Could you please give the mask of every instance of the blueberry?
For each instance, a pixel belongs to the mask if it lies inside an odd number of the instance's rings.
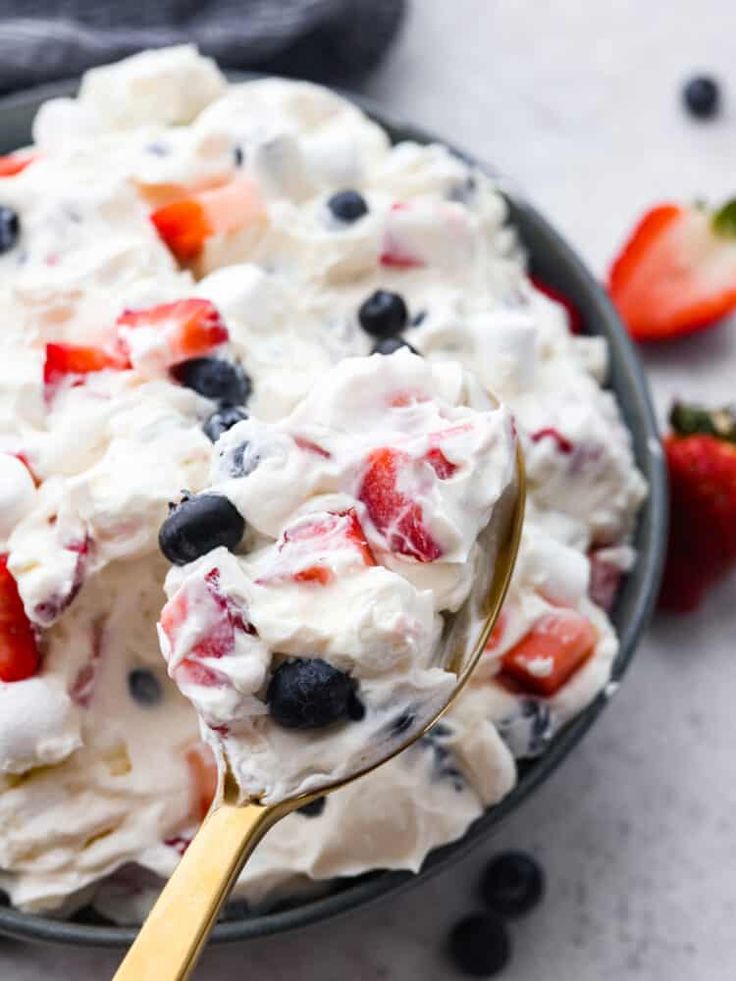
[[[244,160],[244,152],[241,146],[236,145],[233,150],[234,161],[236,167],[242,167]]]
[[[540,902],[544,892],[544,873],[538,862],[530,855],[517,851],[508,851],[497,856],[490,861],[483,875],[480,886],[482,898],[491,910],[502,916],[512,917],[521,915],[531,910]]]
[[[496,974],[507,964],[511,953],[511,941],[506,925],[501,918],[489,913],[476,913],[468,916],[459,921],[451,931],[448,946],[450,956],[458,969],[466,975],[474,977],[488,977]]]
[[[17,212],[11,208],[6,206],[0,206],[0,253],[8,252],[16,243],[19,235],[20,226],[19,219]]]
[[[714,78],[707,76],[695,76],[686,83],[683,89],[682,95],[685,106],[691,115],[703,119],[712,117],[718,112],[720,101],[720,92],[718,84]]]
[[[326,796],[321,796],[297,809],[297,813],[309,817],[318,817],[323,813],[326,803]]]
[[[217,441],[222,434],[244,419],[248,418],[248,412],[241,406],[223,406],[210,415],[205,421],[203,425],[203,431],[213,443]]]
[[[411,353],[416,354],[420,353],[408,342],[399,336],[390,336],[377,341],[370,353],[374,354],[389,355],[402,348],[408,349]]]
[[[204,357],[186,360],[172,367],[171,373],[175,380],[205,397],[217,401],[222,405],[233,406],[245,404],[252,389],[251,380],[240,365],[221,359],[210,357]]]
[[[161,701],[162,695],[161,685],[157,677],[149,669],[139,668],[131,671],[128,676],[128,689],[133,700],[144,706],[152,706]]]
[[[399,333],[407,326],[408,312],[405,302],[399,294],[384,290],[377,290],[363,302],[358,311],[358,318],[361,326],[368,334],[380,338],[385,338]]]
[[[327,205],[335,218],[345,222],[352,222],[365,215],[368,211],[367,203],[361,194],[357,190],[347,189],[334,194],[327,200]]]
[[[162,525],[159,534],[159,547],[164,556],[175,565],[183,565],[191,562],[215,548],[223,545],[230,550],[234,550],[242,539],[245,529],[245,520],[228,498],[222,495],[205,493],[184,498],[180,504],[174,507]]]
[[[275,721],[286,728],[309,729],[320,728],[349,717],[354,699],[354,683],[349,676],[321,659],[303,658],[282,663],[273,674],[268,687],[266,697],[270,712]]]

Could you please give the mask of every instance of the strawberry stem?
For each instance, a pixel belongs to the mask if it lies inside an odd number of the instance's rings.
[[[683,437],[697,434],[707,434],[729,442],[736,443],[736,410],[732,407],[710,410],[700,406],[675,403],[671,411],[669,419],[673,431],[678,435]]]

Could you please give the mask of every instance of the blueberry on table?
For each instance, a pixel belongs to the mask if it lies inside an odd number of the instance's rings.
[[[686,83],[683,89],[683,100],[686,108],[691,115],[703,119],[712,117],[718,112],[720,101],[720,92],[718,84],[715,79],[709,76],[695,76]]]
[[[488,907],[498,914],[507,917],[519,916],[529,911],[539,903],[544,893],[544,874],[540,865],[531,855],[517,851],[508,851],[497,856],[490,861],[483,875],[480,888],[482,897]]]
[[[5,206],[0,206],[0,254],[9,251],[16,243],[18,239],[20,228],[19,218],[17,212],[12,208]]]
[[[321,728],[341,720],[351,718],[355,699],[354,692],[354,683],[348,675],[323,660],[314,658],[301,658],[282,663],[273,674],[268,687],[266,697],[270,713],[274,720],[285,728],[306,729]]]
[[[128,675],[128,689],[133,700],[144,706],[152,706],[160,702],[162,697],[162,689],[159,680],[152,671],[142,668],[138,668],[131,671]]]
[[[175,506],[161,527],[159,534],[159,547],[164,556],[175,565],[183,565],[193,561],[220,545],[233,551],[242,539],[245,529],[245,520],[228,498],[222,495],[204,493],[184,498],[180,504]]]
[[[248,418],[248,412],[241,406],[234,406],[224,406],[213,413],[206,419],[203,425],[203,430],[205,434],[213,443],[217,441],[221,435],[239,422]]]
[[[222,359],[211,357],[192,358],[181,362],[170,369],[172,377],[182,385],[195,391],[199,394],[227,406],[243,405],[247,400],[252,388],[251,380],[240,365]]]
[[[334,194],[327,200],[327,205],[334,217],[344,222],[352,222],[365,215],[369,211],[366,201],[358,191],[351,189],[347,189]]]
[[[471,977],[490,977],[502,970],[509,960],[511,952],[511,941],[506,925],[501,918],[491,913],[478,913],[470,915],[459,921],[450,933],[448,948],[451,957],[458,970]]]
[[[361,327],[369,334],[378,338],[386,338],[399,333],[406,327],[408,320],[408,311],[404,300],[399,294],[384,290],[377,290],[363,302],[358,311],[358,317]]]
[[[371,354],[389,355],[402,348],[408,349],[411,353],[420,354],[409,342],[398,336],[389,336],[378,341],[372,349]]]

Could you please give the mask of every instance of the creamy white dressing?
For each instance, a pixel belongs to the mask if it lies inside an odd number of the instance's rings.
[[[249,420],[224,438],[223,448],[242,431],[277,448],[304,405],[329,412],[319,388],[342,358],[369,354],[374,342],[358,326],[358,306],[377,288],[400,292],[412,323],[405,334],[451,403],[458,405],[466,367],[511,410],[526,454],[530,489],[524,539],[506,610],[502,637],[438,736],[329,798],[319,816],[294,815],[270,833],[240,879],[235,892],[261,904],[301,890],[310,882],[382,867],[417,869],[429,849],[460,836],[475,817],[509,791],[515,780],[514,758],[542,751],[552,733],[607,685],[617,642],[605,613],[587,598],[591,547],[616,569],[631,564],[628,537],[644,490],[615,401],[599,387],[606,371],[603,342],[571,336],[564,310],[531,287],[503,199],[491,182],[440,146],[390,145],[385,133],[351,104],[318,86],[275,79],[229,86],[212,62],[185,46],[146,54],[88,73],[77,99],[52,100],[40,110],[34,128],[36,161],[14,177],[0,179],[0,202],[20,214],[19,243],[0,257],[0,456],[5,547],[27,611],[41,629],[42,669],[33,680],[0,685],[0,886],[21,909],[68,911],[91,897],[116,920],[140,916],[151,893],[146,876],[169,874],[196,823],[203,776],[190,755],[199,738],[196,714],[167,676],[154,636],[166,570],[155,541],[169,501],[220,480],[219,461],[200,427],[215,405],[170,381],[159,368],[154,338],[134,369],[101,371],[45,391],[42,371],[46,344],[108,345],[120,313],[198,295],[217,305],[231,336],[219,353],[240,360],[253,381]],[[428,644],[437,612],[459,602],[467,588],[473,530],[450,504],[432,527],[453,561],[412,565],[387,553],[383,567],[340,579],[340,603],[368,594],[382,615],[370,624],[370,684],[391,694],[396,678],[384,679],[380,653],[390,648],[411,662],[404,629],[391,631],[398,615],[410,616]],[[499,660],[540,618],[563,604],[592,621],[598,637],[594,655],[550,698],[529,698],[497,683]],[[262,201],[259,220],[245,230],[214,232],[191,269],[181,269],[149,220],[150,211],[182,190],[218,187],[235,179],[251,181]],[[231,706],[204,706],[214,714],[238,711],[266,673],[272,645],[290,644],[282,602],[265,589],[256,601],[268,642],[237,661]],[[287,469],[251,499],[243,486],[231,494],[268,538],[305,502],[292,492],[293,456]],[[326,204],[330,194],[350,187],[363,194],[369,213],[352,224],[336,220]],[[223,573],[239,589],[260,552],[245,560],[222,556]],[[131,698],[131,672],[143,669],[154,677],[151,702]],[[356,423],[368,408],[355,391],[349,409]],[[298,479],[314,480],[317,460]],[[459,441],[459,456],[479,448]],[[298,609],[303,594],[287,586]],[[331,504],[345,491],[329,486]],[[329,649],[331,633],[316,638]]]

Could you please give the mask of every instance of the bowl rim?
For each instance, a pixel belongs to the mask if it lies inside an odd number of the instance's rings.
[[[557,262],[576,282],[595,314],[595,333],[606,337],[611,361],[618,373],[618,383],[612,386],[634,442],[636,462],[648,482],[648,496],[641,508],[636,535],[637,561],[628,585],[636,585],[626,617],[616,627],[620,642],[609,685],[556,735],[548,749],[524,768],[511,792],[472,823],[462,837],[430,852],[418,873],[380,870],[361,876],[339,890],[288,909],[218,923],[212,932],[211,943],[229,943],[291,931],[345,914],[426,880],[476,847],[552,773],[594,723],[631,662],[638,641],[654,609],[664,562],[668,511],[667,479],[665,465],[647,381],[633,345],[606,293],[571,246],[529,201],[513,181],[456,144],[400,119],[377,102],[358,93],[333,87],[334,91],[351,101],[387,130],[393,143],[404,138],[421,143],[439,143],[493,177],[511,209],[510,223],[518,229],[520,224],[545,239]],[[0,932],[18,939],[87,947],[122,948],[133,942],[137,928],[68,921],[0,906]],[[68,79],[44,84],[0,97],[0,119],[14,113],[25,116],[28,127],[38,106],[46,99],[74,94],[80,80]],[[271,77],[257,72],[225,72],[231,82]]]

